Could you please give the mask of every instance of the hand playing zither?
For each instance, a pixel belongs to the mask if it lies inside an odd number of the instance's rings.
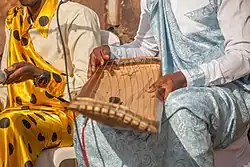
[[[103,66],[105,62],[109,60],[110,58],[110,49],[108,45],[105,45],[98,47],[94,49],[90,56],[90,58],[88,68],[88,78],[89,78],[95,73],[99,66]]]
[[[155,95],[159,100],[164,101],[165,101],[169,94],[170,93],[177,89],[181,88],[186,87],[187,82],[185,77],[182,72],[178,72],[171,74],[167,74],[161,77],[153,84],[149,87],[149,93],[155,93]]]

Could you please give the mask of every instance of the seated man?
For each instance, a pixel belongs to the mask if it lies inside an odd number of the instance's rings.
[[[58,0],[19,0],[22,5],[13,8],[9,10],[6,22],[6,44],[3,56],[1,69],[6,70],[9,75],[6,82],[9,85],[2,87],[0,92],[3,111],[0,114],[0,164],[4,167],[29,167],[34,166],[36,159],[43,150],[48,148],[57,147],[71,146],[73,141],[73,119],[72,112],[65,109],[69,96],[66,87],[65,66],[62,42],[58,30],[56,13],[59,2]],[[91,10],[79,4],[71,2],[67,2],[61,5],[59,12],[59,18],[64,41],[66,46],[68,64],[70,95],[75,96],[87,80],[87,71],[88,57],[94,47],[100,46],[100,32],[98,18],[96,14]]]
[[[76,139],[77,156],[81,167],[85,165],[84,159],[88,158],[90,166],[99,167],[175,167],[215,167],[214,151],[218,149],[224,149],[246,134],[250,120],[250,79],[249,75],[250,71],[250,0],[194,0],[190,1],[176,0],[141,0],[142,10],[138,34],[134,42],[120,46],[105,46],[94,49],[90,62],[89,76],[96,70],[98,65],[103,64],[105,60],[117,58],[143,56],[156,56],[160,51],[163,76],[154,84],[150,88],[150,92],[159,94],[165,105],[160,134],[151,134],[151,135],[134,130],[123,130],[109,127],[99,123],[89,121],[85,129],[85,143],[87,156],[82,157],[79,145]],[[244,167],[250,160],[240,161],[242,156],[250,157],[244,149],[239,153],[236,147],[228,151],[229,156],[221,167]],[[79,115],[78,122],[82,124],[83,117]],[[249,145],[247,141],[243,144]]]

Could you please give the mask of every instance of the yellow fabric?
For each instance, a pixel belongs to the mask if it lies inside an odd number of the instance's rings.
[[[73,119],[72,114],[73,113],[64,109],[67,104],[62,98],[66,84],[65,78],[63,74],[44,60],[35,50],[33,46],[32,41],[28,32],[31,27],[36,28],[41,35],[46,38],[48,35],[49,24],[56,10],[58,4],[58,0],[47,0],[44,5],[36,20],[32,23],[27,9],[23,7],[17,7],[13,8],[9,11],[6,23],[7,23],[7,28],[11,31],[9,43],[9,47],[8,66],[21,61],[26,61],[40,68],[51,72],[51,80],[46,88],[35,87],[32,80],[28,80],[24,82],[16,84],[8,85],[9,107],[0,114],[0,144],[0,164],[4,164],[3,167],[28,167],[35,163],[36,158],[43,149],[58,146],[71,146],[73,138],[72,125]]]

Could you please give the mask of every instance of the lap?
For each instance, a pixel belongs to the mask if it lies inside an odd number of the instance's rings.
[[[179,116],[180,114],[175,113],[183,110],[181,109],[186,109],[198,118],[204,121],[204,122],[208,127],[209,132],[218,139],[216,146],[217,145],[222,144],[222,148],[224,143],[226,145],[231,142],[237,139],[242,136],[246,129],[250,119],[249,114],[249,107],[248,101],[250,101],[250,94],[246,91],[233,83],[231,83],[224,86],[203,87],[191,88],[186,88],[178,90],[172,93],[167,99],[165,103],[165,108],[166,118],[169,119],[173,116]],[[223,142],[223,140],[227,140]]]
[[[168,156],[161,153],[169,152],[175,149],[179,139],[173,135],[177,132],[170,132],[171,128],[169,126],[170,121],[166,121],[163,119],[169,119],[172,117],[183,117],[183,119],[178,119],[177,125],[185,126],[186,119],[184,117],[187,112],[181,113],[182,109],[188,110],[193,117],[191,121],[199,127],[198,123],[205,122],[206,126],[203,127],[205,130],[207,125],[209,127],[211,124],[215,130],[219,144],[222,143],[222,147],[226,147],[235,140],[237,135],[241,136],[240,131],[244,132],[249,121],[247,101],[250,99],[250,94],[232,83],[225,86],[219,87],[187,88],[178,90],[170,94],[165,104],[165,110],[162,123],[161,132],[158,134],[150,134],[141,132],[134,130],[120,130],[94,122],[93,125],[89,122],[86,128],[85,140],[89,157],[96,157],[95,161],[101,163],[102,158],[106,160],[105,162],[119,166],[123,163],[128,164],[128,166],[136,166],[139,164],[143,164],[143,166],[160,166],[169,160]],[[83,120],[80,114],[78,117],[79,128]],[[78,158],[81,160],[80,149],[76,147]],[[203,121],[192,120],[196,118]],[[79,130],[81,137],[81,127]],[[77,145],[79,145],[78,140],[76,140]],[[219,135],[223,133],[223,137]],[[221,142],[226,140],[226,143]],[[184,136],[185,139],[188,136]]]

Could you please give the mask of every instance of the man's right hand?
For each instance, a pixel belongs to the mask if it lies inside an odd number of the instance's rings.
[[[108,45],[104,45],[99,47],[98,47],[94,49],[93,50],[90,56],[90,58],[88,68],[88,78],[90,78],[98,68],[100,66],[104,65],[105,61],[109,60],[110,58],[110,49]]]

